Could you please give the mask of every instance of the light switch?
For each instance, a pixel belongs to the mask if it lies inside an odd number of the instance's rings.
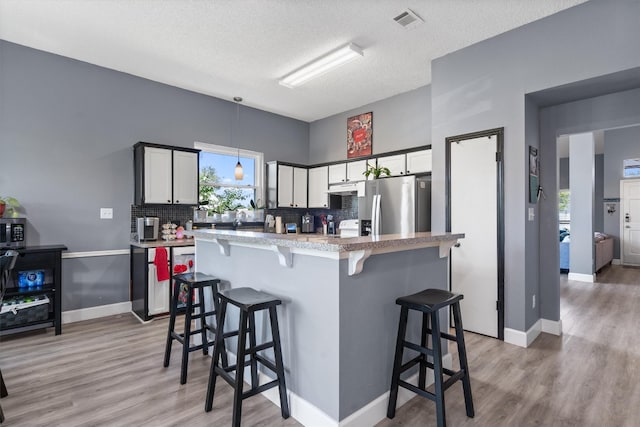
[[[533,221],[535,217],[535,213],[534,208],[530,207],[528,209],[528,219],[529,221]]]
[[[113,208],[100,208],[100,219],[113,219]]]

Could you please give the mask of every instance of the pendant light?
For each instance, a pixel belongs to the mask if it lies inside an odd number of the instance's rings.
[[[235,167],[234,176],[237,181],[242,180],[244,175],[242,166],[239,159],[239,141],[237,144],[238,153],[237,158],[237,163]],[[240,97],[234,97],[233,99],[236,103],[236,126],[240,127],[239,126],[240,122],[239,117],[239,106],[243,99]],[[233,133],[233,127],[232,130]]]

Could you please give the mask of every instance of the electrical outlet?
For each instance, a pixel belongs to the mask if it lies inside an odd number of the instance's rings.
[[[100,208],[100,219],[113,219],[113,208]]]
[[[534,293],[532,300],[532,308],[535,309],[536,305],[536,296]]]

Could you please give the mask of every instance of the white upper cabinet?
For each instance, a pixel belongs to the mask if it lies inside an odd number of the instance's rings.
[[[329,167],[325,166],[308,169],[308,208],[328,208],[328,196],[327,192],[328,188],[328,183]]]
[[[199,186],[199,169],[198,150],[193,150],[140,142],[134,145],[134,173],[135,177],[134,198],[134,203],[139,205],[148,204],[175,204],[194,205],[198,204]]]
[[[143,203],[156,204],[172,204],[172,150],[152,147],[144,147],[144,198]]]
[[[173,150],[173,204],[179,204],[196,205],[198,201],[199,173],[198,166],[198,153]]]
[[[333,184],[344,183],[346,180],[346,163],[342,163],[338,164],[328,165],[328,180],[329,184]]]
[[[294,177],[293,182],[293,207],[303,208],[307,208],[307,169],[305,168],[294,167],[293,170]]]
[[[406,166],[405,162],[406,158],[405,154],[400,154],[391,156],[379,157],[377,160],[377,167],[384,167],[388,168],[390,172],[390,176],[398,176],[406,174]],[[385,174],[382,174],[381,177],[386,176]]]
[[[432,151],[433,150],[429,149],[417,151],[406,153],[406,174],[412,174],[423,173],[432,171]]]
[[[278,165],[277,168],[278,173],[277,184],[277,203],[278,207],[293,207],[293,182],[294,178],[292,166],[284,165]]]
[[[272,194],[277,193],[277,207],[294,207],[307,208],[307,169],[288,165],[283,165],[276,162],[268,163],[268,174],[270,178],[268,185],[269,193],[268,206],[273,206]],[[272,180],[277,169],[277,188],[273,187]]]
[[[367,169],[367,160],[360,160],[347,163],[347,169],[346,178],[348,182],[361,181],[366,180],[364,173]]]

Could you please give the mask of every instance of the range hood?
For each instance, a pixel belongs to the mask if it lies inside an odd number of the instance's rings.
[[[357,182],[353,182],[349,183],[339,184],[330,185],[328,191],[326,191],[330,194],[343,195],[356,195],[359,197],[365,197],[365,181],[361,181]]]

